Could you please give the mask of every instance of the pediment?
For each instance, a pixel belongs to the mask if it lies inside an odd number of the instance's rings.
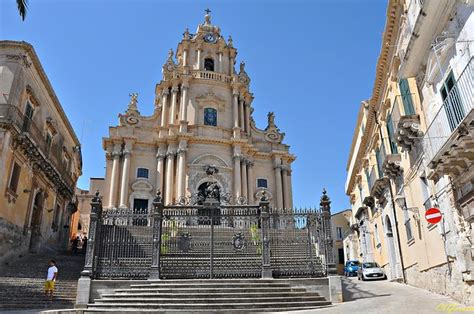
[[[225,100],[214,94],[213,92],[209,91],[197,97],[196,98],[197,104],[198,102],[199,107],[203,107],[211,105],[214,105],[220,109],[223,110],[225,106]]]
[[[207,154],[199,156],[192,161],[192,164],[197,165],[211,165],[223,167],[229,167],[225,161],[222,158],[215,155]]]
[[[137,179],[132,185],[131,187],[133,191],[147,192],[151,192],[153,189],[153,185],[146,179]]]

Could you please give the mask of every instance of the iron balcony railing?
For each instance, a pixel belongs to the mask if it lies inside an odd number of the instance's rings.
[[[474,64],[472,57],[444,100],[441,107],[429,125],[423,140],[425,153],[428,163],[432,161],[464,119],[468,116],[473,109],[474,105]]]
[[[69,170],[70,162],[68,166],[64,161],[63,146],[63,139],[59,136],[51,143],[49,143],[44,133],[37,124],[23,115],[16,106],[5,104],[7,105],[0,105],[0,126],[3,125],[13,128],[20,134],[26,136],[35,146],[39,150],[46,160],[50,162],[58,172],[68,187],[74,188],[74,183]]]

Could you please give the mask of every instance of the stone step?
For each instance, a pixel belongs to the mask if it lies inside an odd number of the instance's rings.
[[[136,304],[151,303],[157,303],[161,304],[176,303],[186,304],[191,303],[195,304],[200,303],[207,303],[211,304],[218,303],[248,303],[250,298],[254,303],[279,302],[295,302],[304,301],[308,302],[319,301],[325,301],[325,297],[308,295],[300,296],[273,296],[273,295],[265,297],[236,297],[228,296],[225,298],[214,298],[213,296],[194,298],[184,298],[156,296],[155,297],[131,296],[116,296],[110,297],[104,297],[96,301],[95,304],[115,303],[132,303]]]
[[[255,293],[253,292],[261,293],[284,292],[303,292],[307,291],[303,288],[274,287],[260,288],[256,287],[238,288],[230,288],[226,287],[216,288],[209,288],[189,287],[184,287],[182,288],[139,288],[119,289],[115,290],[116,292],[135,293],[191,293],[195,292],[220,293]]]
[[[201,282],[198,286],[197,284],[181,283],[167,283],[157,283],[141,284],[134,284],[130,285],[130,288],[189,288],[192,286],[197,289],[218,288],[243,288],[262,287],[260,288],[269,287],[285,287],[289,288],[291,286],[287,283],[281,282],[238,282],[234,283],[230,282]]]
[[[90,310],[113,307],[115,309],[119,308],[126,309],[179,309],[183,310],[206,309],[238,309],[236,308],[251,310],[266,308],[279,308],[286,309],[294,307],[310,306],[312,307],[323,306],[327,306],[331,304],[331,302],[325,301],[284,301],[280,302],[277,300],[273,300],[270,302],[224,303],[195,303],[191,304],[185,303],[179,303],[167,304],[146,302],[140,303],[120,303],[116,302],[111,304],[98,302],[88,305],[88,309]]]
[[[166,313],[192,314],[197,313],[220,313],[247,314],[253,312],[247,308],[234,308],[232,309],[225,309],[225,312],[221,309],[195,309],[187,311],[180,309],[167,309],[162,311],[154,309],[140,309],[139,312]],[[331,307],[331,305],[325,305],[321,306],[305,306],[281,308],[271,308],[259,309],[258,313],[267,312],[283,312],[303,310],[311,310]],[[119,309],[113,308],[109,309],[105,308],[93,308],[85,310],[84,311],[85,314],[101,313],[107,312],[126,313],[136,313],[138,309]]]
[[[285,291],[281,292],[274,292],[270,293],[266,292],[238,293],[131,293],[123,292],[112,294],[102,294],[103,299],[108,298],[122,297],[133,298],[151,297],[172,298],[180,298],[184,299],[199,298],[215,298],[215,299],[235,297],[240,298],[255,298],[271,296],[276,298],[281,297],[293,296],[296,297],[309,296],[320,297],[319,293],[313,292],[292,292]]]

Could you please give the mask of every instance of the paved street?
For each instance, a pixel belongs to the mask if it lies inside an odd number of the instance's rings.
[[[471,311],[466,311],[466,307],[459,304],[447,297],[438,295],[427,291],[402,284],[386,281],[376,281],[368,282],[358,281],[355,276],[350,278],[343,278],[343,286],[345,302],[330,309],[326,309],[307,311],[298,311],[293,313],[378,313],[446,313],[446,311],[440,311],[436,308],[442,304],[452,304],[465,308],[464,313],[474,313],[474,305]]]

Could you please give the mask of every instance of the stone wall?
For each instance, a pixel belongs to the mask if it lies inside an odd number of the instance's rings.
[[[471,290],[472,290],[472,286],[462,280],[462,274],[456,262],[451,261],[448,265],[448,263],[423,271],[419,271],[418,264],[415,264],[410,267],[405,269],[407,284],[424,289],[425,289],[438,294],[447,295],[460,302],[466,304],[472,304],[473,300]]]
[[[16,259],[18,255],[25,254],[28,249],[28,236],[23,233],[22,228],[15,225],[0,217],[0,265],[2,265],[10,259]]]

